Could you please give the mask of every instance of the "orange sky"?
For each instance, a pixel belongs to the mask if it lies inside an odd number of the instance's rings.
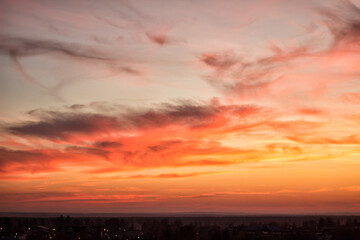
[[[0,2],[0,212],[215,212],[250,213],[360,213],[360,1],[298,1],[272,0],[244,1],[113,1],[58,1],[10,0]]]

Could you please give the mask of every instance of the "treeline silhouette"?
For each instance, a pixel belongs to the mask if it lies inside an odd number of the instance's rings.
[[[53,240],[70,240],[75,239],[102,240],[106,239],[131,240],[249,240],[257,239],[300,240],[360,240],[360,216],[348,216],[278,217],[183,217],[129,217],[115,218],[93,217],[80,217],[60,216],[55,218],[34,218],[6,217],[0,218],[0,239],[13,239],[36,240],[48,239]]]

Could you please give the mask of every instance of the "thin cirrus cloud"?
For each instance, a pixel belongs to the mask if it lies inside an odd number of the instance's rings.
[[[143,178],[176,178],[193,177],[202,175],[215,174],[218,172],[203,172],[201,173],[187,173],[183,174],[173,173],[167,173],[156,175],[137,175],[131,176],[128,178],[136,178],[134,179]]]
[[[51,93],[58,95],[58,92],[64,85],[69,83],[62,81],[58,83],[55,87],[49,87],[45,85],[32,76],[31,72],[24,65],[21,60],[32,57],[57,54],[61,56],[67,57],[71,60],[75,61],[86,61],[86,64],[92,64],[96,66],[100,64],[111,70],[114,74],[125,74],[137,76],[142,74],[141,70],[134,68],[125,60],[118,56],[110,56],[110,51],[100,53],[98,49],[77,43],[59,42],[53,40],[31,39],[27,38],[5,37],[0,37],[0,53],[11,57],[19,73],[23,76],[25,80],[32,84],[34,84],[46,90]]]
[[[359,22],[360,8],[352,2],[348,0],[341,2],[342,6],[337,9],[325,8],[319,9],[320,12],[328,18],[325,21],[326,25],[330,31],[333,36],[333,46],[350,43],[357,45],[357,41],[360,37],[359,32]]]
[[[360,186],[353,185],[355,186],[344,187],[341,189],[348,191],[354,191],[355,192],[360,191]]]
[[[326,18],[323,21],[327,29],[330,33],[329,39],[331,39],[330,44],[325,41],[323,37],[311,36],[311,41],[303,43],[295,43],[285,48],[272,43],[269,49],[272,53],[270,55],[251,60],[246,57],[229,50],[213,52],[205,52],[198,59],[213,71],[205,77],[208,83],[228,96],[229,94],[244,99],[262,98],[265,96],[272,100],[278,98],[283,99],[285,94],[288,99],[299,95],[315,97],[316,96],[324,97],[335,88],[338,88],[338,81],[347,76],[356,75],[358,58],[356,54],[351,54],[359,51],[359,47],[357,43],[359,36],[359,9],[356,5],[349,1],[343,1],[343,5],[340,9],[323,8],[319,9],[320,14]],[[357,93],[345,93],[343,99],[348,102],[357,103]],[[343,66],[344,70],[336,79],[326,73],[330,70],[338,68]],[[312,68],[317,65],[317,72],[304,74],[301,69]],[[302,86],[297,84],[296,81],[302,81],[306,83]],[[342,58],[336,58],[338,54]],[[299,88],[293,88],[294,85]]]

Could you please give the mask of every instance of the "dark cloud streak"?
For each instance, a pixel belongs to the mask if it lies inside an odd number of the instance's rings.
[[[58,140],[65,140],[73,134],[92,134],[100,132],[106,132],[110,130],[116,129],[120,127],[120,125],[117,119],[113,117],[105,116],[98,114],[79,114],[59,113],[55,113],[49,118],[45,118],[39,121],[28,122],[22,123],[18,125],[14,125],[7,128],[7,130],[13,134],[17,135],[28,136],[33,136],[43,138]]]
[[[325,22],[329,30],[333,37],[333,43],[335,47],[344,43],[351,43],[359,45],[360,35],[360,8],[350,1],[348,0],[342,0],[339,4],[338,8],[334,9],[327,8],[323,8],[319,9],[319,12],[326,17]]]
[[[26,80],[32,84],[36,85],[45,90],[59,99],[61,99],[58,94],[58,90],[66,84],[66,83],[62,81],[56,86],[52,88],[44,85],[37,81],[25,70],[23,65],[20,60],[23,58],[37,56],[47,54],[60,54],[69,58],[90,61],[94,63],[101,63],[112,69],[115,74],[122,73],[137,76],[141,75],[140,71],[128,66],[121,57],[111,56],[110,52],[101,52],[92,46],[86,46],[82,44],[76,43],[62,42],[50,40],[33,39],[17,37],[10,37],[0,36],[0,54],[6,55],[10,56],[14,63],[16,68],[24,78]]]
[[[161,104],[156,107],[142,110],[129,110],[121,112],[112,112],[112,114],[101,113],[85,113],[81,110],[86,106],[80,105],[80,111],[77,106],[66,112],[58,111],[50,111],[38,109],[29,111],[29,115],[38,119],[37,121],[30,121],[17,124],[9,124],[4,128],[12,134],[22,136],[31,136],[53,140],[67,140],[73,136],[82,135],[91,135],[100,133],[105,134],[113,132],[118,132],[132,130],[158,129],[167,126],[173,125],[179,127],[193,128],[204,127],[210,124],[223,114],[229,114],[231,119],[231,116],[242,119],[246,119],[248,115],[256,114],[261,111],[261,108],[254,106],[246,106],[206,104],[199,104],[189,101],[183,101],[176,104],[167,103]],[[99,147],[119,147],[122,143],[110,142],[94,143]]]

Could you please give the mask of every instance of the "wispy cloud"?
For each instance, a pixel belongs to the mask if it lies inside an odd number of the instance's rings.
[[[353,186],[343,187],[340,189],[347,191],[355,192],[359,192],[360,190],[360,186],[356,185]]]
[[[334,188],[330,188],[324,187],[325,188],[321,188],[308,191],[311,193],[315,193],[328,192],[336,190]]]
[[[166,173],[155,175],[135,175],[128,177],[133,179],[150,178],[182,178],[191,177],[195,177],[203,175],[217,174],[220,172],[194,172],[190,173]]]

